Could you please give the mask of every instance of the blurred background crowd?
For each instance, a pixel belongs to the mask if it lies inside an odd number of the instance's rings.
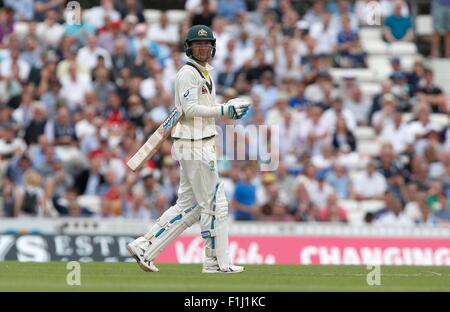
[[[6,217],[30,216],[156,219],[176,201],[180,166],[172,157],[170,140],[163,144],[158,154],[137,173],[129,171],[124,163],[159,125],[173,107],[173,84],[176,72],[186,60],[182,42],[190,25],[203,24],[211,27],[217,40],[217,52],[212,64],[218,99],[222,103],[233,97],[242,96],[252,98],[252,108],[242,125],[278,125],[280,134],[279,165],[276,171],[259,171],[259,159],[248,161],[219,160],[218,167],[225,184],[231,212],[235,220],[364,223],[407,226],[450,223],[450,153],[449,104],[443,81],[435,80],[436,72],[427,63],[428,59],[450,58],[450,21],[443,19],[442,14],[450,14],[450,0],[429,1],[433,24],[426,56],[418,50],[418,34],[410,3],[401,0],[359,1],[187,0],[184,9],[171,12],[145,9],[141,0],[101,0],[91,7],[81,8],[80,23],[72,23],[78,16],[65,12],[66,2],[62,0],[5,0],[0,13],[0,215]],[[236,130],[237,139],[249,141],[247,133]],[[373,3],[379,4],[379,15],[371,16]],[[270,135],[258,141],[260,148],[267,145]],[[218,120],[219,127],[225,127],[230,121]],[[218,152],[227,155],[227,148]]]

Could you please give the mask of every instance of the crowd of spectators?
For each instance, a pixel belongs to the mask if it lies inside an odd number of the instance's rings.
[[[155,219],[176,201],[180,169],[171,154],[171,141],[167,141],[141,171],[134,173],[126,168],[126,160],[161,123],[173,107],[173,84],[176,72],[184,63],[183,39],[191,24],[203,24],[211,27],[217,40],[217,53],[212,62],[217,94],[224,100],[238,96],[251,96],[252,106],[249,116],[242,120],[243,125],[278,125],[280,134],[279,167],[273,172],[260,172],[258,160],[242,161],[220,160],[218,166],[225,185],[231,211],[235,220],[349,222],[348,212],[342,203],[346,200],[365,201],[383,201],[385,208],[365,214],[364,219],[367,223],[407,225],[440,223],[450,219],[450,130],[431,121],[432,114],[449,114],[447,97],[433,73],[421,60],[416,61],[412,70],[405,70],[399,57],[391,58],[392,75],[381,83],[381,92],[368,100],[352,75],[338,81],[329,73],[331,68],[367,68],[367,54],[362,47],[359,32],[367,23],[366,1],[317,1],[302,3],[305,14],[299,14],[290,1],[190,0],[186,2],[186,18],[179,24],[171,23],[166,12],[162,12],[157,22],[147,23],[140,0],[102,0],[99,5],[82,11],[79,24],[65,21],[63,0],[6,0],[0,11],[0,214],[8,217],[27,216],[82,216],[102,218],[113,217]],[[396,41],[415,42],[408,2],[399,0],[381,2],[384,40],[389,44]],[[360,155],[355,131],[359,127],[372,127],[381,146],[381,151],[365,159]],[[358,170],[346,165],[345,159],[355,157],[365,164]],[[99,199],[96,211],[81,201],[82,197]],[[15,31],[19,22],[28,29],[23,38]],[[442,6],[448,6],[448,1],[436,0]],[[412,120],[405,121],[405,114],[412,114]],[[218,120],[219,126],[225,126],[228,121]]]

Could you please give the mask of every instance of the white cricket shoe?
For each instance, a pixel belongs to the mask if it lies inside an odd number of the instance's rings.
[[[127,248],[132,257],[133,256],[137,263],[141,268],[143,270],[147,272],[158,272],[159,270],[152,261],[146,260],[144,256],[144,254],[149,243],[148,240],[141,236],[132,242],[127,245]]]
[[[218,264],[216,259],[212,257],[206,257],[204,262],[203,265],[202,273],[229,273],[227,274],[234,273],[240,273],[244,271],[245,270],[243,266],[232,265],[232,264],[225,270],[221,270]]]

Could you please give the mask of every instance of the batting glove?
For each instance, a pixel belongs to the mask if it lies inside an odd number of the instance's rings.
[[[222,107],[222,116],[225,116],[231,119],[240,119],[244,117],[247,113],[250,107],[250,103],[246,100],[245,100],[238,98],[237,98],[229,100],[226,104],[225,103]]]

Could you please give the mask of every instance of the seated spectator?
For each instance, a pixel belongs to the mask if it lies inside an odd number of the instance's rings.
[[[291,96],[288,101],[289,106],[297,110],[303,110],[307,104],[308,102],[305,96],[306,83],[303,81],[301,81],[297,83],[297,87],[295,91],[295,95]]]
[[[352,90],[350,99],[344,102],[344,107],[352,112],[359,126],[364,126],[368,125],[368,119],[370,108],[370,104],[364,99],[363,94],[360,88],[356,86]]]
[[[382,109],[374,113],[372,117],[372,125],[375,129],[378,134],[386,127],[390,124],[394,124],[393,117],[394,113],[396,109],[396,99],[391,93],[384,95],[381,101]]]
[[[307,110],[306,117],[304,121],[299,128],[299,140],[300,144],[296,148],[296,153],[298,153],[297,149],[301,148],[308,151],[313,155],[320,153],[320,150],[323,145],[329,144],[329,125],[325,123],[321,117],[322,115],[322,110],[320,106],[316,105],[307,106]]]
[[[263,221],[267,221],[290,222],[295,220],[295,219],[293,215],[291,215],[287,205],[279,201],[277,201],[273,203],[268,203],[266,204],[261,207],[261,215],[262,213],[261,220]]]
[[[335,193],[339,199],[345,199],[350,197],[351,189],[351,181],[349,177],[346,169],[343,165],[335,164],[332,170],[327,173],[326,178],[327,182],[333,187]]]
[[[431,56],[435,58],[441,56],[440,48],[441,34],[444,38],[444,57],[449,59],[450,55],[450,25],[447,20],[450,13],[450,2],[445,0],[433,0],[431,6],[431,12],[433,20],[433,32],[431,52]]]
[[[384,192],[386,191],[387,185],[385,177],[380,173],[376,171],[376,164],[374,161],[370,161],[366,166],[366,170],[357,174],[352,180],[353,190],[352,198],[356,200],[379,200],[383,199]]]
[[[414,139],[409,130],[409,125],[403,122],[403,114],[401,109],[397,108],[394,114],[393,123],[388,123],[382,130],[379,136],[381,143],[390,143],[393,147],[396,154],[400,154],[405,152],[409,149],[411,144],[413,143]]]
[[[340,207],[338,203],[338,197],[334,194],[330,194],[327,199],[327,201],[326,206],[322,207],[319,211],[319,213],[318,217],[319,221],[332,222],[341,222],[345,223],[348,222],[347,214],[344,208]]]
[[[332,21],[332,28],[336,29],[338,32],[342,30],[342,18],[346,15],[348,19],[351,27],[351,29],[357,30],[359,25],[358,24],[358,20],[357,16],[353,13],[351,9],[352,6],[349,0],[339,0],[338,1],[328,2],[328,10],[333,14]]]
[[[224,61],[224,70],[220,72],[219,72],[217,80],[217,93],[219,94],[223,94],[226,89],[231,88],[233,87],[236,80],[236,73],[233,69],[233,63],[232,59],[227,57]]]
[[[338,118],[342,117],[346,124],[347,129],[352,131],[357,127],[357,122],[354,114],[349,108],[345,107],[341,98],[335,98],[332,102],[331,107],[324,112],[321,118],[321,122],[327,125],[329,133],[332,134],[336,126]]]
[[[175,45],[179,40],[179,33],[178,28],[176,24],[169,24],[169,20],[166,12],[162,11],[160,15],[158,23],[151,24],[148,30],[148,34],[149,38],[155,41],[159,45]]]
[[[229,22],[235,22],[238,12],[242,11],[246,12],[246,2],[243,0],[218,0],[217,11],[217,15],[223,17]]]
[[[402,16],[402,12],[403,0],[395,0],[394,13],[390,16],[385,19],[384,24],[384,29],[383,31],[384,37],[389,43],[398,42],[409,42],[413,41],[414,37],[411,18],[408,16]]]
[[[437,86],[434,82],[433,71],[430,69],[425,69],[424,74],[423,80],[419,84],[417,92],[417,98],[419,102],[425,102],[431,108],[433,113],[447,113],[449,109],[447,99],[442,89]]]
[[[387,211],[380,216],[374,221],[374,225],[379,226],[401,226],[405,227],[414,225],[414,221],[405,213],[401,199],[393,195],[392,201],[386,204]]]
[[[327,12],[323,13],[319,22],[313,23],[309,25],[311,25],[310,30],[310,35],[315,41],[315,52],[318,54],[332,54],[338,37],[336,34],[336,30],[331,27],[331,14]],[[317,2],[320,3],[320,1]]]
[[[367,68],[367,53],[363,50],[360,39],[359,35],[355,35],[350,42],[348,49],[343,51],[338,55],[337,62],[338,66],[344,68]]]
[[[75,176],[75,189],[78,195],[98,195],[100,192],[100,186],[106,181],[101,171],[102,158],[95,155],[93,155],[89,163],[89,168],[83,169],[79,174]]]
[[[69,189],[64,195],[61,199],[65,200],[57,200],[53,203],[55,208],[58,212],[60,216],[67,217],[89,217],[93,216],[93,212],[87,208],[82,206],[78,202],[78,198],[77,193],[75,189]]]
[[[358,36],[356,30],[351,27],[350,20],[348,16],[342,16],[341,21],[342,25],[341,29],[343,29],[337,33],[337,45],[335,49],[339,56],[340,55],[346,55],[349,51],[352,45],[352,42],[356,36]]]
[[[50,142],[54,143],[56,145],[70,145],[74,144],[78,139],[76,136],[75,127],[72,120],[70,113],[67,107],[60,107],[57,112],[57,116],[54,122],[46,124],[46,134]]]
[[[397,108],[399,108],[404,112],[410,111],[411,107],[410,100],[410,91],[406,73],[401,72],[397,72],[390,76],[393,82],[391,93],[396,97],[397,101]]]
[[[19,187],[15,189],[14,202],[14,216],[19,216],[23,215],[28,216],[41,216],[48,215],[49,211],[47,204],[47,199],[44,190],[42,186],[42,178],[36,171],[32,170],[27,170],[24,175],[24,183],[23,187]]]
[[[372,103],[369,115],[369,125],[373,125],[372,123],[373,119],[373,115],[378,111],[382,109],[382,103],[385,95],[390,94],[391,94],[392,86],[392,82],[390,79],[386,79],[381,82],[381,92],[375,95],[372,99]]]
[[[191,23],[193,25],[204,25],[210,27],[211,27],[216,14],[213,9],[210,2],[212,0],[201,0],[201,7],[202,5],[201,12],[200,12],[194,15],[193,15]]]
[[[238,221],[248,221],[255,220],[258,215],[258,207],[256,204],[256,188],[252,181],[254,176],[254,169],[250,164],[246,164],[243,168],[241,180],[236,183],[235,190],[231,204],[232,210],[233,208],[234,219]]]

